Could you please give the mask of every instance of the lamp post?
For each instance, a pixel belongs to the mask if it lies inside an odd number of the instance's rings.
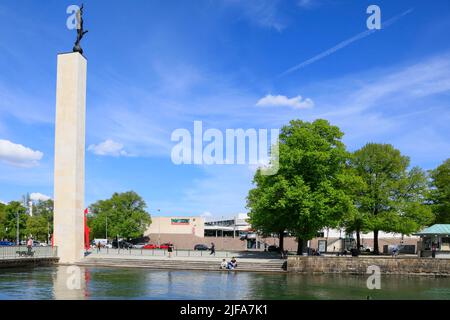
[[[19,230],[19,212],[17,212],[16,215],[16,239],[17,245],[20,245]]]
[[[222,215],[222,234],[221,232],[222,236],[222,250],[224,250],[224,230],[226,223],[224,222],[224,218]]]
[[[158,246],[160,246],[160,225],[161,217],[158,217]],[[160,212],[160,209],[157,209],[159,215]]]

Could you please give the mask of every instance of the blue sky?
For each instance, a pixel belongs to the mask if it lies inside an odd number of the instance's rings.
[[[152,214],[179,215],[231,216],[245,210],[245,198],[251,185],[254,168],[246,165],[174,165],[169,155],[175,143],[170,140],[171,132],[179,127],[193,131],[193,120],[201,120],[205,129],[278,128],[295,118],[311,121],[317,118],[325,118],[345,131],[344,141],[352,151],[369,142],[391,143],[411,158],[411,164],[431,170],[450,156],[450,7],[449,1],[333,1],[329,0],[257,1],[222,0],[188,1],[117,1],[85,0],[85,27],[89,32],[82,42],[88,62],[88,76],[86,130],[86,205],[120,191],[134,190],[144,197]],[[0,0],[0,201],[18,200],[26,192],[53,196],[53,159],[56,71],[56,53],[71,51],[76,32],[66,29],[66,9],[73,1],[24,1]],[[408,12],[387,27],[346,45],[316,61],[292,72],[286,71],[367,30],[367,7],[371,4],[380,5],[382,22]],[[269,95],[279,96],[277,102],[264,107],[257,102]],[[308,105],[292,103],[300,95],[300,102],[311,101]]]

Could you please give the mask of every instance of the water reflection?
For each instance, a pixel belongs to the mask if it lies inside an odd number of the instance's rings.
[[[73,266],[69,267],[60,267],[55,270],[57,271],[53,273],[53,298],[59,300],[82,300],[88,298],[87,290],[86,271],[84,267]]]
[[[368,295],[373,299],[450,299],[450,278],[394,276],[382,276],[381,290],[370,290],[366,288],[366,276],[339,275],[262,274],[258,273],[183,271],[162,271],[139,268],[86,268],[70,269],[71,267],[60,266],[32,269],[3,269],[0,273],[0,299],[178,299],[218,299],[222,300],[269,299],[366,299]]]

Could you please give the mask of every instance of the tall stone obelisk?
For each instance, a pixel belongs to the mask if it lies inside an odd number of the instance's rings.
[[[57,248],[60,263],[73,263],[83,258],[84,254],[84,189],[85,167],[85,118],[87,61],[83,55],[78,52],[58,54],[57,61],[57,83],[56,106],[54,180],[54,244]]]

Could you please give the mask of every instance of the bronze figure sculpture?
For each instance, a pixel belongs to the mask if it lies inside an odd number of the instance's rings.
[[[80,42],[83,37],[88,31],[89,30],[84,31],[83,26],[83,16],[82,18],[83,12],[83,3],[76,15],[77,21],[77,38],[75,44],[73,48],[73,52],[78,52],[81,54],[83,54],[83,50],[80,45]]]

